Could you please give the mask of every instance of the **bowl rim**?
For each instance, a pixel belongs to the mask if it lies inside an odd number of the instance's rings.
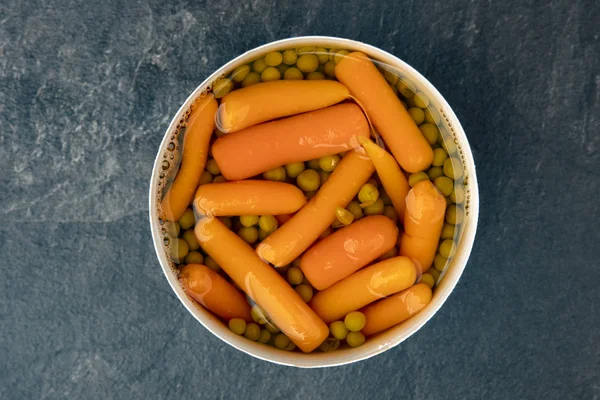
[[[153,166],[149,192],[149,216],[154,248],[165,277],[178,298],[189,312],[211,333],[235,348],[256,358],[277,364],[305,368],[329,367],[348,364],[367,359],[397,346],[424,326],[442,306],[456,286],[465,268],[474,243],[479,213],[479,194],[474,160],[467,137],[455,113],[442,95],[426,78],[408,64],[397,57],[377,47],[356,40],[326,36],[302,36],[274,41],[254,48],[234,58],[216,70],[191,93],[175,114],[163,136]],[[465,217],[463,233],[451,264],[444,273],[444,277],[436,288],[431,302],[420,312],[405,322],[374,337],[361,347],[335,352],[306,354],[295,352],[286,352],[250,341],[231,332],[224,324],[208,311],[194,303],[185,293],[171,267],[163,248],[157,213],[157,197],[158,173],[162,156],[169,141],[169,136],[192,103],[209,84],[225,73],[269,51],[300,47],[314,45],[364,52],[370,57],[399,69],[408,74],[420,89],[424,88],[431,100],[438,103],[438,109],[443,108],[445,117],[459,143],[469,187],[469,214]]]

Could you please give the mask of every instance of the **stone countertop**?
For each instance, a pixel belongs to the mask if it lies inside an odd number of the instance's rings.
[[[600,397],[599,233],[600,51],[597,25],[600,3],[591,0],[541,2],[399,1],[285,1],[116,1],[86,2],[63,0],[37,1],[7,0],[0,5],[0,232],[0,399],[122,398],[276,398],[551,399]],[[156,259],[149,232],[147,188],[156,149],[172,116],[191,91],[215,69],[243,51],[276,39],[309,34],[339,36],[364,41],[395,54],[424,74],[450,102],[468,134],[477,165],[481,198],[480,224],[473,252],[462,279],[444,307],[417,335],[382,355],[357,364],[325,370],[302,370],[261,362],[222,343],[195,321],[174,296]]]

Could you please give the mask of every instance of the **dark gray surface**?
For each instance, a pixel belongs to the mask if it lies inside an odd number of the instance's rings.
[[[600,104],[599,2],[590,0],[476,2],[316,1],[309,7],[298,1],[206,2],[30,1],[8,0],[0,3],[0,265],[0,398],[238,398],[400,398],[433,399],[600,398],[600,330],[598,257]],[[467,131],[477,163],[481,197],[480,225],[474,250],[463,278],[443,309],[413,338],[381,356],[347,367],[309,371],[272,365],[246,356],[214,338],[192,318],[175,297],[162,274],[151,243],[147,213],[147,186],[156,149],[171,117],[188,94],[214,69],[241,52],[271,40],[306,34],[336,35],[364,41],[398,55],[424,74],[446,96]]]

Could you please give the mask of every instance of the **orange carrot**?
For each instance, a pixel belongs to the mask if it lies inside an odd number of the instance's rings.
[[[304,252],[333,222],[336,218],[336,206],[345,207],[358,192],[360,188],[369,178],[374,170],[373,163],[364,155],[354,150],[346,154],[327,180],[313,198],[286,223],[260,243],[256,250],[260,258],[273,264],[277,267],[282,267],[289,264]]]
[[[239,287],[259,305],[279,328],[285,334],[304,352],[310,352],[320,345],[329,334],[329,329],[284,279],[271,267],[259,259],[251,247],[216,218],[203,218],[198,221],[195,228],[195,234],[201,246],[223,269]]]
[[[276,81],[261,83],[230,92],[222,98],[217,119],[217,123],[221,132],[234,132],[266,121],[319,109],[338,103],[349,97],[348,89],[338,81]]]
[[[268,215],[287,214],[296,211],[306,204],[306,199],[302,191],[294,185],[280,182],[252,180],[201,185],[196,192],[194,203],[194,207],[199,214],[210,216]]]
[[[341,104],[312,112],[254,126],[219,138],[212,147],[214,157],[223,175],[229,180],[239,180],[254,176],[270,169],[291,163],[305,161],[343,152],[358,146],[358,136],[369,137],[369,124],[360,108],[354,104]]]
[[[366,316],[366,325],[361,331],[365,336],[369,336],[378,333],[387,329],[406,320],[420,311],[431,302],[432,292],[428,285],[420,283],[402,292],[381,300],[375,303],[371,304],[360,310]]]
[[[338,282],[326,289],[315,294],[309,304],[314,311],[327,323],[340,319],[350,312],[355,311],[375,301],[408,288],[414,284],[417,278],[417,271],[413,262],[408,257],[394,257],[380,262],[357,272]]]
[[[180,166],[176,177],[162,201],[161,207],[166,219],[173,221],[179,220],[192,200],[206,163],[210,139],[215,126],[214,119],[217,108],[217,103],[213,95],[209,94],[198,102],[188,119],[183,145],[183,152]]]
[[[345,278],[377,258],[395,246],[398,234],[398,229],[395,224],[390,218],[381,215],[377,215],[364,218],[352,224],[337,231],[316,244],[304,253],[300,262],[300,267],[307,278],[316,289],[322,290]]]
[[[444,221],[446,205],[446,200],[433,185],[429,180],[419,182],[410,190],[406,199],[406,210],[404,220],[404,233],[400,239],[400,250],[399,254],[405,256],[412,258],[414,262],[420,266],[423,273],[428,271],[434,259]]]
[[[203,265],[197,264],[187,264],[181,271],[179,275],[179,279],[186,293],[196,301],[217,315],[226,320],[234,318],[241,318],[248,322],[252,321],[250,311],[250,307],[244,295],[222,277],[218,273]]]
[[[392,90],[382,75],[367,56],[360,52],[354,52],[343,58],[335,68],[335,73],[338,80],[346,85],[352,94],[365,109],[369,118],[383,138],[398,162],[404,170],[412,173],[419,172],[425,169],[431,164],[433,157],[433,151],[415,123]]]

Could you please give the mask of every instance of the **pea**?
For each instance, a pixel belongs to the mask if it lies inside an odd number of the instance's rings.
[[[411,174],[409,177],[408,181],[410,186],[413,187],[419,182],[430,179],[426,172],[421,171],[421,172]]]
[[[427,174],[430,180],[432,180],[432,181],[439,177],[443,176],[443,169],[440,167],[431,167],[427,173]]]
[[[463,210],[455,205],[450,205],[447,209],[445,218],[447,223],[454,225],[457,225],[463,222],[464,216]]]
[[[270,332],[268,330],[264,329],[263,328],[260,332],[260,335],[257,341],[260,343],[265,344],[266,344],[270,341],[272,336]]]
[[[246,330],[246,323],[243,319],[239,318],[234,318],[230,320],[229,319],[228,326],[230,330],[238,335],[243,335]]]
[[[177,222],[173,222],[169,221],[165,225],[166,230],[169,235],[170,236],[174,238],[178,238],[180,231],[180,226]]]
[[[448,259],[439,254],[440,253],[436,254],[434,261],[434,266],[438,271],[442,272],[446,266],[448,261]]]
[[[219,175],[215,177],[214,178],[212,182],[213,183],[222,183],[227,182],[227,180],[224,176],[220,175]]]
[[[298,258],[296,259],[292,262],[292,266],[296,267],[300,267],[301,263],[301,260],[302,259]]]
[[[205,170],[204,170],[201,176],[199,183],[199,185],[203,185],[212,182],[213,177],[211,173]]]
[[[363,209],[365,215],[380,215],[384,213],[384,204],[382,199],[380,198],[374,203],[368,206]]]
[[[262,241],[261,242],[269,236],[272,232],[265,231],[261,229],[258,229],[258,241]]]
[[[335,338],[340,340],[344,340],[350,331],[348,329],[343,321],[336,321],[331,323],[329,327],[331,335]]]
[[[313,290],[311,286],[306,284],[299,284],[299,285],[294,288],[294,289],[307,304],[312,298],[313,296]]]
[[[408,109],[408,112],[411,117],[417,125],[419,125],[423,123],[424,119],[424,113],[422,109],[417,107],[413,107]]]
[[[267,67],[261,74],[261,80],[264,82],[280,80],[281,78],[281,74],[279,70],[275,67]]]
[[[265,326],[265,329],[272,334],[274,334],[279,332],[279,329],[273,324],[268,322]]]
[[[428,273],[422,274],[420,282],[425,284],[431,288],[435,285],[435,281],[432,275]]]
[[[268,180],[273,181],[285,182],[286,178],[286,172],[284,167],[277,167],[263,173],[262,175],[264,179]]]
[[[258,305],[254,305],[251,309],[251,316],[254,321],[258,324],[263,325],[267,323],[267,319],[263,310]]]
[[[440,122],[440,118],[436,111],[430,108],[427,108],[424,113],[426,122],[436,125]]]
[[[250,66],[246,64],[241,66],[240,66],[235,69],[232,74],[232,80],[235,82],[240,83],[247,77],[251,70]]]
[[[414,100],[416,105],[421,108],[427,108],[427,107],[429,104],[429,99],[421,92],[417,92],[414,96]]]
[[[298,267],[292,266],[294,267],[289,268],[287,272],[287,279],[289,284],[294,286],[297,285],[301,284],[303,282],[304,276],[301,269]]]
[[[360,332],[350,332],[346,338],[346,341],[349,346],[353,348],[361,346],[365,341],[366,340],[364,335]]]
[[[393,247],[393,248],[389,250],[380,256],[378,258],[379,261],[382,261],[390,258],[395,257],[398,255],[398,251],[396,247]]]
[[[320,169],[324,171],[330,172],[334,170],[337,165],[340,161],[340,156],[336,154],[337,155],[326,156],[322,157],[318,160]]]
[[[278,222],[276,218],[274,216],[270,215],[263,215],[265,216],[260,216],[259,221],[259,227],[266,232],[272,233],[273,232],[278,228]]]
[[[258,239],[258,231],[256,227],[243,227],[238,230],[237,234],[245,241],[249,244],[254,244]]]
[[[327,338],[319,347],[320,350],[324,352],[332,351],[338,349],[340,345],[340,341],[337,339],[331,338]]]
[[[346,315],[344,322],[349,331],[357,332],[364,328],[366,323],[366,319],[365,315],[361,312],[357,311],[353,311]]]
[[[186,256],[184,260],[185,264],[203,264],[204,262],[204,258],[200,252],[196,251],[190,251]]]
[[[308,191],[304,193],[307,199],[309,200],[313,198],[317,193],[317,190],[313,190],[315,191]]]
[[[452,179],[460,179],[463,175],[463,171],[462,166],[456,158],[450,157],[444,162],[443,169],[445,175]]]
[[[297,163],[286,164],[285,168],[287,175],[291,178],[296,178],[301,172],[305,170],[305,166],[303,162],[295,162]]]
[[[385,191],[381,192],[380,193],[380,199],[381,197],[384,202],[384,205],[391,205],[393,204],[390,197],[389,196]]]
[[[338,229],[345,226],[343,223],[342,223],[337,219],[335,219],[333,223],[332,223],[330,227],[334,229]]]
[[[351,201],[346,208],[349,212],[353,214],[355,220],[357,220],[363,217],[364,216],[363,209],[362,209],[357,201]]]
[[[319,237],[319,239],[323,239],[327,237],[333,233],[333,229],[330,227],[328,227]]]
[[[232,222],[230,218],[228,217],[216,217],[229,229],[233,228],[232,227]]]
[[[452,180],[451,179],[444,176],[442,176],[434,179],[434,184],[438,189],[444,196],[448,196],[452,193],[454,185]]]
[[[316,51],[316,47],[314,46],[306,46],[298,48],[297,47],[296,52],[299,54],[313,53]]]
[[[315,71],[308,73],[308,74],[306,78],[308,80],[322,80],[326,78],[322,72]]]
[[[452,257],[455,253],[455,248],[454,241],[450,239],[447,239],[442,242],[439,246],[438,250],[440,255],[446,258],[448,258]]]
[[[304,77],[302,73],[299,69],[294,67],[289,67],[284,73],[284,79],[287,80],[300,80],[304,79]]]
[[[221,270],[220,266],[219,266],[213,258],[209,256],[207,256],[204,261],[206,266],[212,270],[217,272]]]
[[[284,63],[288,65],[292,65],[296,63],[297,59],[297,55],[295,51],[293,50],[286,50],[283,52],[282,59],[283,63]]]
[[[268,66],[265,61],[264,57],[262,57],[254,61],[253,65],[253,69],[255,73],[261,74]]]
[[[189,229],[184,232],[183,236],[182,236],[186,243],[187,243],[189,250],[193,251],[198,250],[200,246],[197,240],[193,229]]]
[[[442,147],[446,150],[448,154],[454,154],[457,150],[456,144],[454,142],[452,138],[453,137],[446,137],[442,142]]]
[[[337,208],[336,206],[336,217],[339,222],[344,225],[348,225],[352,223],[354,219],[354,215],[349,211],[343,208],[338,206]]]
[[[322,47],[318,47],[316,50],[318,59],[320,64],[325,64],[328,60],[328,53],[326,49]]]
[[[325,74],[330,77],[335,77],[335,65],[336,65],[334,61],[328,61],[325,65],[324,70]]]
[[[404,79],[400,79],[397,84],[396,87],[402,96],[408,99],[408,98],[412,98],[415,94],[415,90],[413,85],[408,80]]]
[[[224,96],[228,93],[233,89],[233,83],[230,79],[222,78],[217,81],[213,86],[213,92],[216,99],[220,98]]]
[[[248,216],[240,216],[240,223],[245,227],[251,227],[257,225],[259,221],[259,216],[254,215],[250,215]]]
[[[399,80],[399,77],[393,72],[389,71],[385,70],[387,71],[384,71],[384,77],[389,84],[395,87]]]
[[[261,75],[258,73],[254,71],[252,71],[246,76],[242,82],[242,87],[246,87],[259,83],[261,79]]]
[[[265,62],[268,66],[275,67],[282,63],[283,59],[283,57],[281,53],[276,51],[269,53],[265,55]]]
[[[297,183],[298,187],[304,191],[312,191],[317,190],[320,184],[320,176],[318,172],[312,169],[308,169],[299,174],[297,178]]]
[[[451,225],[447,223],[446,222],[443,226],[441,234],[441,239],[451,239],[454,237],[455,227],[454,225]]]
[[[282,63],[276,67],[280,73],[281,76],[284,76],[285,70],[286,72],[289,67],[288,65]]]
[[[419,126],[420,130],[430,145],[431,145],[435,144],[438,139],[439,132],[438,127],[432,124],[426,123]]]
[[[183,261],[189,250],[189,248],[185,240],[180,238],[176,238],[171,243],[171,247],[170,251],[172,259],[177,263],[181,263]]]
[[[433,158],[432,165],[436,167],[442,167],[444,163],[448,157],[448,155],[444,149],[440,148],[436,148],[433,152]]]
[[[218,165],[214,159],[209,159],[206,163],[206,170],[212,174],[213,175],[219,175],[220,173],[220,169],[218,166]]]
[[[320,180],[320,184],[323,185],[329,178],[331,174],[331,172],[327,172],[327,171],[320,170],[319,172]]]
[[[389,218],[396,222],[398,219],[398,215],[394,207],[392,206],[386,206],[385,205],[383,214]]]
[[[284,334],[281,333],[275,336],[275,338],[274,343],[276,348],[283,349],[287,347],[290,343],[290,339]]]
[[[465,199],[465,195],[463,187],[460,185],[456,185],[453,189],[452,193],[450,194],[450,198],[454,203],[459,204],[463,203]]]
[[[320,168],[319,163],[319,159],[315,159],[307,162],[308,168],[310,169],[319,170]]]
[[[190,209],[188,207],[178,222],[181,228],[182,229],[186,230],[193,226],[195,223],[195,217],[194,212]]]
[[[334,56],[334,60],[335,64],[337,64],[341,62],[343,58],[344,57],[349,54],[349,52],[345,50],[340,50],[336,52]]]
[[[365,183],[360,189],[358,193],[358,197],[359,201],[363,204],[372,204],[379,199],[379,192],[376,186],[370,183]]]
[[[304,54],[299,57],[296,65],[302,72],[307,73],[315,71],[319,65],[319,61],[316,55],[310,54]]]
[[[296,346],[293,342],[289,341],[291,342],[282,350],[289,351],[293,351],[296,347]]]
[[[260,326],[255,323],[251,323],[247,324],[246,329],[244,333],[244,336],[248,339],[252,341],[257,341],[260,336]]]

